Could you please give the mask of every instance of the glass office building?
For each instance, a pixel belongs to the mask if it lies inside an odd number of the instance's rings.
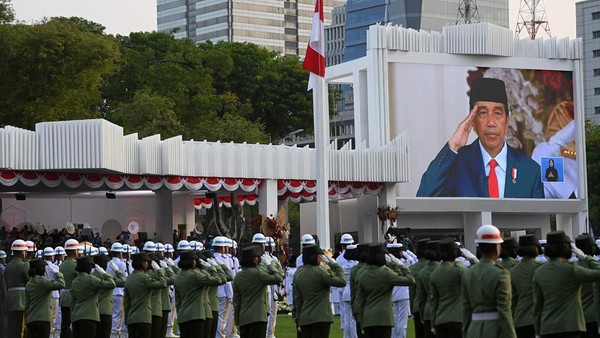
[[[600,0],[589,0],[576,3],[576,20],[577,24],[576,29],[577,37],[582,39],[584,54],[584,106],[586,119],[593,120],[596,124],[600,124]]]

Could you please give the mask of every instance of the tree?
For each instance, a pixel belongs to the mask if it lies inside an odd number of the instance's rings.
[[[600,126],[597,125],[587,120],[586,125],[586,154],[588,197],[589,219],[595,234],[600,234]]]
[[[70,22],[52,19],[47,22],[34,25],[0,25],[0,57],[3,61],[0,66],[0,121],[5,124],[32,129],[37,122],[101,117],[99,109],[102,101],[99,89],[103,77],[114,72],[114,65],[121,55],[113,38],[80,30],[78,26]]]
[[[13,9],[12,5],[9,0],[0,0],[0,24],[8,24],[14,21],[15,17],[14,9]]]

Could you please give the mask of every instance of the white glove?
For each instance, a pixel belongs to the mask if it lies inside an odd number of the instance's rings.
[[[389,256],[390,266],[401,266],[402,264],[400,260],[393,255],[389,253],[387,254],[386,255],[386,264]]]
[[[152,261],[151,264],[152,269],[155,270],[161,270],[161,268],[158,263],[157,263],[154,261]]]
[[[164,262],[167,262],[165,263],[169,266],[173,266],[176,265],[169,260],[165,259]]]
[[[322,261],[328,264],[329,265],[335,263],[336,263],[332,258],[325,254],[321,254]]]
[[[115,273],[120,271],[120,270],[117,264],[112,261],[110,261],[109,260],[108,265]]]
[[[474,254],[467,249],[465,248],[460,248],[460,250],[463,256],[464,257],[469,260],[471,259],[475,259],[477,257]]]
[[[391,266],[392,264],[391,257],[390,259],[389,254],[386,254],[385,257],[385,265],[387,266]]]
[[[272,261],[273,259],[266,253],[264,253],[261,257],[261,262],[265,265],[269,265]]]
[[[413,252],[409,250],[405,250],[404,252],[405,256],[407,255],[411,257],[413,261],[417,261],[418,259],[418,257]]]
[[[206,261],[202,259],[199,260],[201,265],[202,265],[202,267],[206,268],[210,268],[212,265]]]
[[[213,266],[217,266],[219,265],[219,261],[218,263],[215,258],[209,258],[208,257],[207,262]]]
[[[585,258],[587,255],[580,249],[576,247],[574,243],[571,243],[571,250],[574,255],[579,259],[581,260]]]
[[[433,326],[431,329],[431,331],[435,336],[436,334],[436,330]]]
[[[162,259],[159,263],[160,267],[164,268],[168,268],[168,267],[167,263],[163,260]]]
[[[96,271],[101,274],[107,274],[107,273],[103,268],[96,264],[95,263],[95,267],[94,265]]]
[[[48,267],[52,273],[56,275],[58,273],[60,273],[59,267],[54,265],[48,265]]]

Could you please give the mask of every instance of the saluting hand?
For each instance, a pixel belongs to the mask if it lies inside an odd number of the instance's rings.
[[[450,149],[456,152],[461,148],[466,145],[469,135],[473,128],[473,121],[476,115],[478,107],[479,106],[475,105],[468,115],[458,126],[456,130],[451,138],[448,142]]]

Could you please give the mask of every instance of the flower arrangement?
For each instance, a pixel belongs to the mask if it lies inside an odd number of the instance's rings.
[[[387,221],[390,221],[390,226],[394,226],[394,224],[397,220],[398,216],[398,207],[393,208],[388,205],[384,205],[377,208],[377,215],[380,221],[382,234],[383,233],[384,233],[386,229],[385,224],[386,226]]]

